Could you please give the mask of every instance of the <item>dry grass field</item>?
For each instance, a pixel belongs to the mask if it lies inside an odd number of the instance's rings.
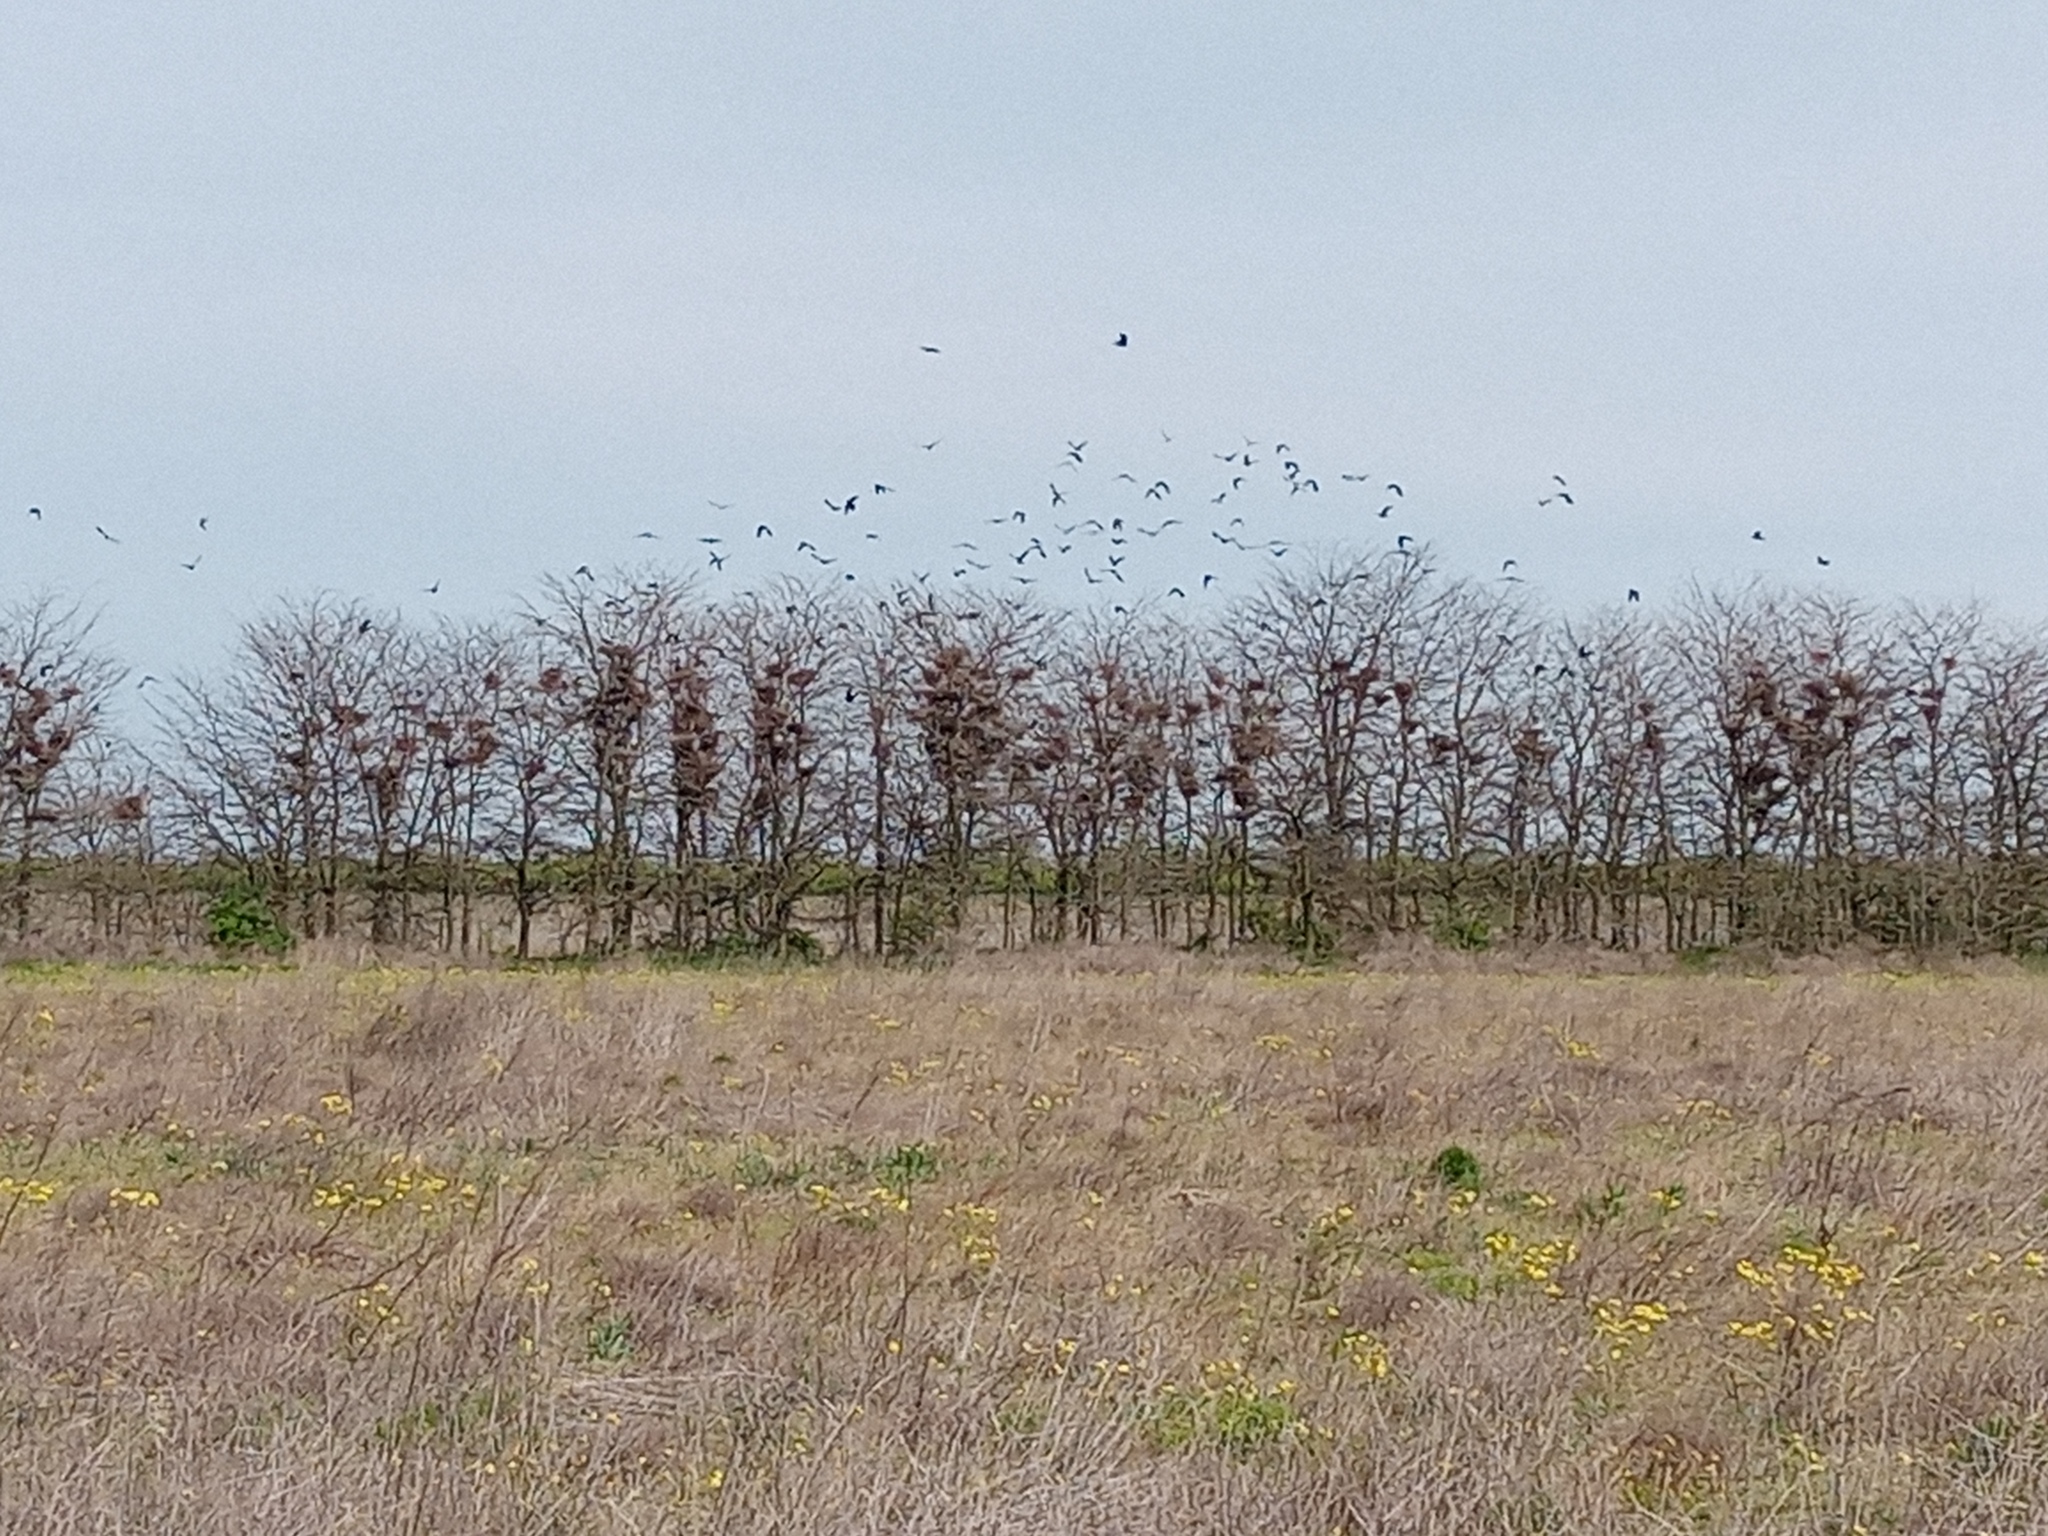
[[[1478,970],[1282,977],[1208,963],[1095,957],[906,971],[524,974],[306,968],[266,972],[20,968],[0,978],[0,1522],[17,1532],[1231,1532],[2036,1531],[2048,1524],[2048,985],[2027,975],[1578,976]]]

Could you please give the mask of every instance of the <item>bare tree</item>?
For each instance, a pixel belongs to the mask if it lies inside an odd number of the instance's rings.
[[[657,692],[678,634],[684,599],[684,588],[654,573],[617,573],[601,582],[551,578],[544,586],[542,603],[529,614],[532,623],[559,648],[562,672],[582,734],[582,769],[587,781],[589,860],[585,939],[592,949],[616,953],[632,948],[642,872],[640,865],[647,798],[641,791],[651,758]],[[607,924],[602,942],[595,937],[600,913]]]
[[[65,771],[98,727],[112,689],[123,673],[116,663],[92,644],[92,618],[47,593],[0,610],[0,847],[5,847],[13,867],[10,902],[16,940],[25,940],[31,932],[35,868],[50,833],[61,821],[59,805]]]

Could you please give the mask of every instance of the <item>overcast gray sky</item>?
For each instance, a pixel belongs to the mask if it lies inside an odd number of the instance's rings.
[[[1492,578],[1510,557],[1538,595],[1566,609],[1751,575],[2042,612],[2048,460],[2048,7],[2037,4],[1271,4],[1253,7],[925,4],[240,5],[5,5],[0,37],[0,596],[54,584],[105,606],[106,637],[141,668],[203,664],[270,593],[326,587],[426,614],[501,610],[541,572],[651,558],[702,570],[712,536],[730,553],[713,589],[783,570],[948,579],[974,540],[994,581],[1028,573],[1052,599],[1250,582],[1261,565],[1209,536],[1390,544],[1399,532],[1430,539],[1446,567]],[[1109,547],[1054,520],[1183,521],[1120,549],[1127,588],[1103,578]],[[1072,554],[1010,564],[1031,535]],[[1288,496],[1281,459],[1321,490]],[[1216,460],[1253,437],[1254,466]],[[1575,501],[1538,507],[1561,474]]]

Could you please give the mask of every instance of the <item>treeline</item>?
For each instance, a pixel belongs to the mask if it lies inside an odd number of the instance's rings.
[[[219,669],[150,688],[147,728],[117,740],[108,707],[124,676],[76,611],[43,599],[0,616],[0,851],[7,929],[16,943],[187,943],[232,928],[499,955],[831,951],[902,955],[968,942],[1008,945],[1143,938],[1199,947],[1270,940],[1313,953],[1408,929],[1457,945],[1548,940],[1676,949],[1746,943],[1805,950],[1855,943],[2020,951],[2048,945],[2048,643],[1968,609],[1879,608],[1837,596],[1699,592],[1659,617],[1631,607],[1575,622],[1536,610],[1512,584],[1478,585],[1398,555],[1276,571],[1259,593],[1204,618],[1157,608],[1060,613],[1013,594],[786,586],[716,601],[659,574],[551,580],[525,610],[497,622],[425,628],[338,598],[286,602],[248,626]]]

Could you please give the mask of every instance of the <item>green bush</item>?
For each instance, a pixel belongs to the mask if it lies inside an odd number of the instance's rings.
[[[1430,1171],[1443,1184],[1456,1190],[1475,1191],[1481,1186],[1482,1168],[1478,1158],[1461,1146],[1453,1144],[1445,1147],[1435,1156],[1430,1165]]]
[[[237,954],[255,950],[274,956],[286,954],[293,945],[293,937],[277,920],[260,890],[246,883],[240,883],[223,892],[208,909],[207,922],[210,943],[223,952]]]
[[[1432,924],[1432,935],[1436,943],[1444,947],[1469,952],[1485,951],[1491,945],[1491,926],[1484,915],[1450,913],[1440,917]]]

